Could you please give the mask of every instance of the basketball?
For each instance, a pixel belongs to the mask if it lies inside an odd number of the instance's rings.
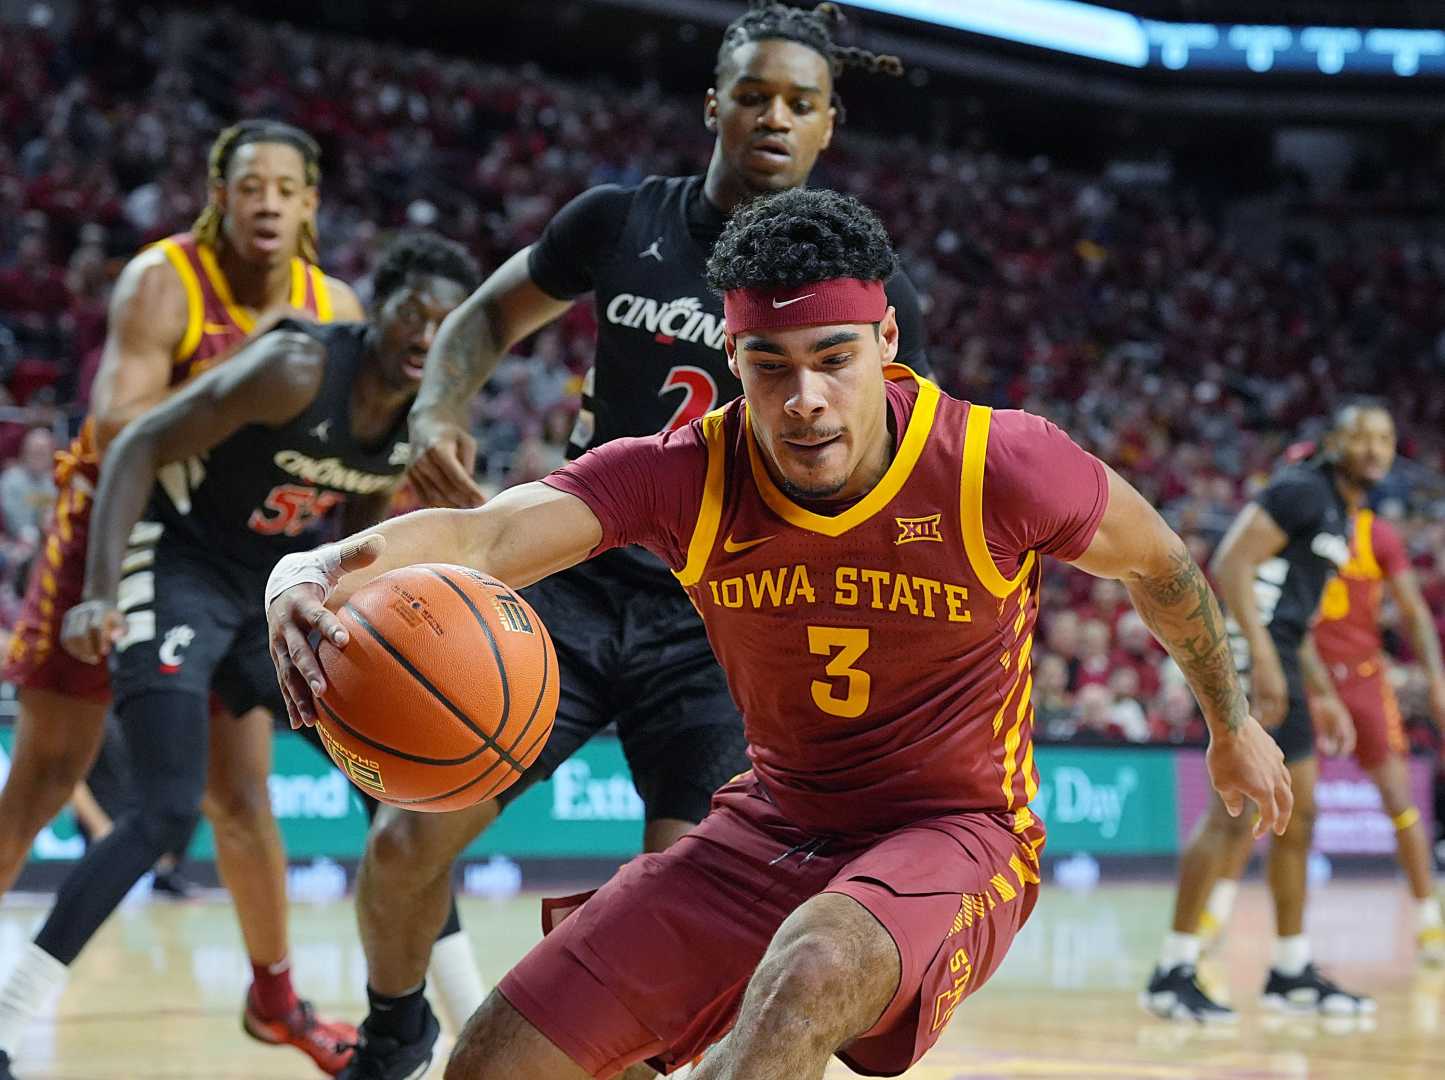
[[[319,700],[318,727],[331,758],[361,790],[379,800],[411,811],[444,812],[467,807],[497,795],[513,783],[537,756],[551,732],[560,693],[556,655],[549,634],[529,605],[508,586],[476,570],[447,564],[418,564],[384,574],[357,591],[337,614],[351,638],[342,649],[323,640],[318,651],[328,686]]]

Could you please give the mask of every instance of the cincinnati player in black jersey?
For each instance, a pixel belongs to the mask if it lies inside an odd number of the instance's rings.
[[[613,438],[646,435],[685,424],[742,392],[723,355],[723,304],[705,283],[705,262],[731,211],[757,195],[803,186],[841,115],[833,80],[847,66],[898,75],[899,61],[835,44],[832,33],[841,16],[832,3],[810,11],[758,1],[724,33],[713,86],[704,96],[703,123],[718,136],[705,174],[648,180],[634,187],[602,186],[585,192],[559,211],[537,243],[509,258],[445,324],[430,357],[412,418],[413,484],[425,501],[446,506],[475,506],[483,498],[471,475],[476,446],[468,434],[468,402],[509,349],[561,315],[584,293],[592,292],[598,316],[598,342],[570,449],[572,457]],[[363,1050],[378,1077],[407,1077],[431,1051],[417,1040],[424,1024],[419,990],[431,934],[416,913],[439,911],[454,857],[529,783],[548,775],[592,735],[615,720],[645,811],[644,848],[661,851],[703,818],[715,789],[748,766],[740,720],[696,613],[664,564],[639,548],[611,553],[533,586],[526,593],[556,642],[563,680],[554,734],[534,769],[498,801],[448,815],[402,814],[372,832],[358,889],[362,924],[413,929],[407,936],[364,932],[374,1003],[362,1032],[408,1042],[389,1057]],[[903,274],[885,283],[906,350],[898,360],[925,371],[923,324],[916,292]]]
[[[1350,518],[1392,467],[1397,434],[1389,412],[1376,402],[1361,400],[1338,409],[1321,451],[1307,461],[1283,467],[1234,521],[1218,547],[1211,565],[1230,616],[1227,625],[1238,667],[1253,698],[1254,713],[1273,734],[1290,769],[1295,803],[1288,829],[1272,841],[1268,879],[1274,900],[1277,938],[1271,971],[1261,999],[1265,1007],[1348,1016],[1374,1012],[1373,1000],[1342,990],[1313,965],[1303,924],[1318,772],[1315,723],[1321,749],[1330,754],[1349,755],[1354,745],[1354,725],[1314,647],[1310,627],[1328,580],[1350,560]],[[1212,886],[1234,851],[1249,843],[1248,822],[1228,816],[1217,798],[1183,853],[1173,926],[1142,1000],[1146,1008],[1166,1018],[1233,1021],[1234,1011],[1213,1000],[1198,981],[1195,969],[1200,949],[1199,922]]]
[[[405,417],[419,381],[427,349],[441,320],[473,289],[481,274],[463,249],[434,235],[416,234],[395,242],[378,265],[374,322],[319,325],[287,320],[131,423],[110,449],[95,503],[83,601],[64,616],[63,644],[79,660],[95,663],[110,653],[116,711],[135,762],[136,806],[71,870],[34,945],[53,973],[72,962],[142,873],[191,833],[207,776],[209,695],[213,688],[236,717],[259,705],[284,714],[269,654],[264,612],[258,601],[274,562],[288,552],[309,548],[338,526],[345,531],[380,520],[406,465]],[[270,762],[218,761],[221,769],[260,767],[266,775]],[[10,1076],[0,1054],[0,1079]]]

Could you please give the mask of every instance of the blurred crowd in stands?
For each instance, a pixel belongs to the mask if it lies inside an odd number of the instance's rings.
[[[1042,412],[1130,478],[1186,538],[1202,563],[1234,514],[1294,440],[1346,393],[1377,394],[1394,408],[1405,458],[1382,493],[1385,512],[1399,516],[1426,595],[1445,629],[1445,393],[1421,391],[1445,383],[1445,246],[1430,239],[1406,243],[1282,244],[1271,257],[1252,256],[1190,197],[1187,177],[1150,185],[1124,174],[1078,175],[1041,158],[1017,161],[990,149],[983,125],[962,145],[927,148],[844,128],[812,181],[856,193],[884,216],[927,309],[930,356],[943,386],[970,399]],[[0,25],[0,401],[1,622],[11,615],[53,491],[46,468],[56,440],[83,412],[104,336],[108,292],[121,266],[141,245],[188,226],[205,201],[205,152],[219,128],[243,115],[276,115],[308,128],[325,148],[320,234],[326,269],[366,289],[365,277],[383,236],[408,225],[435,228],[470,246],[488,269],[533,240],[561,204],[590,185],[700,169],[711,147],[694,97],[565,80],[527,67],[498,68],[366,40],[325,37],[221,14],[155,16],[101,3],[66,33],[43,25]],[[1116,584],[1053,570],[1035,662],[1039,733],[1048,738],[1192,742],[1204,733],[1189,693]],[[502,365],[475,405],[483,477],[493,489],[539,476],[560,463],[596,326],[590,304],[580,304]],[[1407,714],[1424,718],[1424,690],[1389,612],[1386,627]],[[1369,200],[1354,199],[1349,213],[1369,214]]]

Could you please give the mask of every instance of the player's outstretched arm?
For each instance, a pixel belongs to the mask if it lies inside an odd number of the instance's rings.
[[[66,613],[62,629],[63,646],[80,660],[95,663],[105,655],[124,625],[116,603],[124,553],[131,529],[144,511],[160,466],[204,453],[249,423],[281,424],[295,417],[311,403],[320,385],[325,359],[323,347],[313,338],[290,330],[274,331],[244,348],[233,360],[210,371],[130,423],[110,447],[94,507],[91,540],[88,548],[83,602]]]
[[[1126,586],[1136,609],[1182,670],[1204,714],[1211,736],[1207,759],[1212,782],[1230,813],[1237,816],[1249,797],[1261,810],[1256,836],[1270,830],[1283,834],[1293,806],[1289,774],[1278,746],[1250,715],[1225,633],[1223,613],[1205,577],[1181,539],[1131,485],[1109,469],[1109,503],[1091,544],[1073,564],[1095,575],[1117,578]]]
[[[573,302],[552,297],[533,282],[528,267],[530,247],[513,255],[442,322],[427,359],[423,378],[409,417],[409,438],[412,454],[410,478],[420,498],[437,506],[466,507],[481,505],[482,494],[472,477],[476,451],[468,420],[470,401],[512,347],[564,313]]]
[[[1280,657],[1259,610],[1254,589],[1255,575],[1260,565],[1279,554],[1288,543],[1288,535],[1262,506],[1252,502],[1236,517],[1215,551],[1210,565],[1222,595],[1249,648],[1251,681],[1255,714],[1266,727],[1273,728],[1283,721],[1288,705],[1288,689]]]
[[[602,525],[583,500],[538,482],[510,488],[481,508],[421,510],[391,519],[366,532],[308,552],[284,556],[268,580],[265,599],[271,650],[292,725],[311,724],[316,714],[314,695],[325,692],[325,677],[308,636],[317,630],[339,648],[347,644],[348,634],[333,613],[357,589],[383,573],[420,562],[449,563],[476,568],[519,588],[585,560],[603,539]]]

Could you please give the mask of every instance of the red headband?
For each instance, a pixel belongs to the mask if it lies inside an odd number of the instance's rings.
[[[807,285],[778,289],[760,289],[744,288],[727,290],[724,295],[725,328],[728,333],[736,334],[746,331],[761,331],[822,324],[878,323],[882,320],[889,306],[883,283],[852,278],[835,278]]]

